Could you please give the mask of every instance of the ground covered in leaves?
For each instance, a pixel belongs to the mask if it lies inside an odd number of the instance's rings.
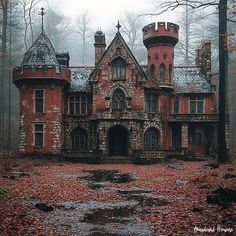
[[[236,235],[236,202],[231,202],[207,201],[207,196],[219,188],[224,188],[236,190],[236,166],[227,164],[218,166],[211,165],[207,162],[174,161],[166,164],[140,165],[126,164],[97,164],[63,163],[27,160],[7,160],[1,159],[0,164],[0,235],[92,235],[97,236],[106,235],[224,235],[227,230],[229,235]]]

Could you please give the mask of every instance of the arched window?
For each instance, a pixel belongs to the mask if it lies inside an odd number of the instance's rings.
[[[150,76],[153,81],[155,78],[155,67],[153,63],[150,67]]]
[[[71,134],[72,145],[72,149],[83,150],[87,149],[87,133],[84,129],[80,128],[77,128],[73,130]]]
[[[147,149],[157,149],[159,146],[159,133],[157,129],[155,128],[150,128],[145,132],[144,137],[144,148]]]
[[[169,68],[169,82],[173,81],[172,80],[172,65],[170,63]]]
[[[120,57],[118,57],[111,62],[112,70],[112,78],[115,79],[125,79],[126,65],[126,64],[125,60]]]
[[[125,96],[122,90],[120,89],[116,89],[113,94],[112,99],[112,110],[118,110],[122,111],[125,110]]]
[[[165,66],[166,65],[162,64],[160,66],[159,76],[159,80],[162,82],[166,81],[165,80]]]

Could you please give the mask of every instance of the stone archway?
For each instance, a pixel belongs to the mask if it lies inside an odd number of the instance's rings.
[[[120,125],[115,125],[108,130],[108,150],[109,156],[128,156],[128,130],[124,127]]]

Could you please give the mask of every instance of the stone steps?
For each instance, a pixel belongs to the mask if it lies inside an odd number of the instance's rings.
[[[132,161],[130,157],[122,156],[112,156],[108,157],[105,157],[102,159],[102,163],[117,164],[121,164],[132,163]]]

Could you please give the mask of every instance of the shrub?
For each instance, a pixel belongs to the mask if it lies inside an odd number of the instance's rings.
[[[0,186],[0,196],[2,196],[6,194],[7,194],[7,192],[3,186]]]

